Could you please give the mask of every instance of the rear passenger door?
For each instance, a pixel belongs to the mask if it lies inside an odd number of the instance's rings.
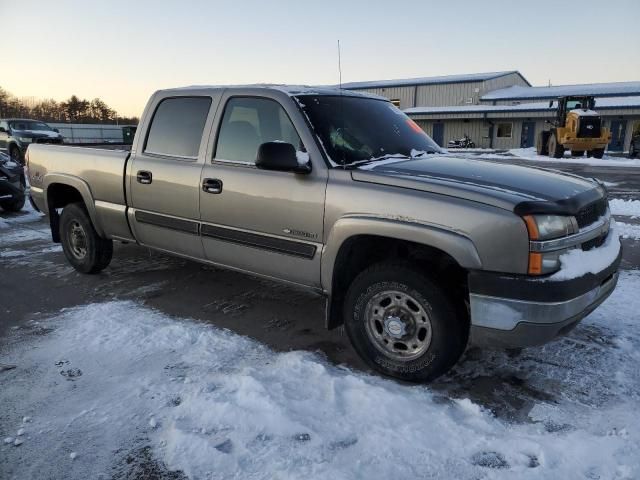
[[[197,258],[203,258],[202,242],[199,233],[199,184],[207,143],[203,134],[212,118],[218,99],[215,95],[200,96],[192,95],[154,99],[148,114],[146,136],[138,141],[128,167],[129,195],[129,219],[137,240],[144,245]]]

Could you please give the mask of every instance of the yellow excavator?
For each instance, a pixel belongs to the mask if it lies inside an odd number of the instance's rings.
[[[602,120],[600,116],[595,110],[595,98],[591,96],[569,96],[557,98],[556,120],[550,122],[551,129],[540,132],[536,140],[536,147],[538,155],[547,155],[554,158],[562,158],[566,150],[570,150],[572,156],[583,156],[586,152],[588,156],[592,156],[596,158],[602,158],[606,147],[611,139],[611,133],[609,129],[602,127]],[[548,106],[553,107],[553,99]]]

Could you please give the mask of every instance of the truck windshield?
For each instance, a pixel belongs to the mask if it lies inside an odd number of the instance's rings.
[[[50,131],[53,129],[46,124],[41,122],[31,121],[13,121],[9,123],[11,128],[15,130],[20,130],[20,131],[24,130],[37,131]]]
[[[309,95],[301,95],[296,97],[333,163],[340,165],[350,165],[397,156],[410,157],[426,153],[442,152],[437,144],[412,120],[390,102],[376,99],[349,96]]]

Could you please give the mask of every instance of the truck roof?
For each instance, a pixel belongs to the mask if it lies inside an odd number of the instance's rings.
[[[237,89],[263,89],[280,91],[290,96],[309,95],[319,95],[361,97],[388,100],[387,98],[377,95],[331,87],[312,86],[304,85],[270,84],[248,84],[244,85],[197,85],[158,90],[162,93],[173,92],[179,92],[187,90],[192,91],[200,91],[203,93],[214,90]]]

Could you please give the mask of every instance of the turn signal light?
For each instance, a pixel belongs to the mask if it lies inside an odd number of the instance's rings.
[[[529,254],[528,273],[531,275],[541,275],[543,272],[543,258],[541,253],[536,253],[530,252]]]
[[[536,220],[532,215],[527,215],[523,217],[526,224],[530,240],[539,240],[539,232]]]

